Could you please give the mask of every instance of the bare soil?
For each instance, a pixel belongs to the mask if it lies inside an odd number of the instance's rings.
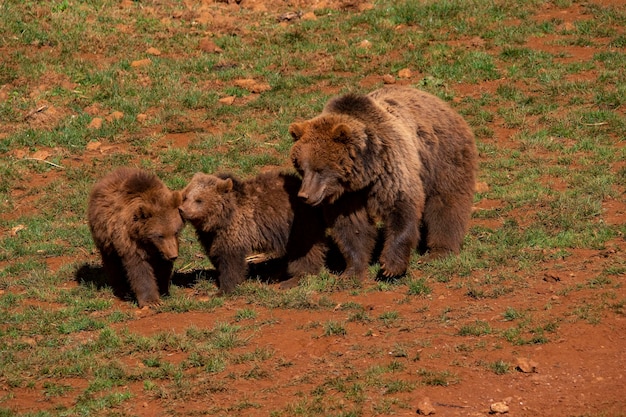
[[[115,299],[116,307],[136,314],[136,319],[122,325],[132,332],[146,336],[164,331],[183,332],[191,326],[210,329],[218,322],[232,322],[236,311],[252,307],[257,313],[255,330],[251,330],[241,353],[264,349],[274,353],[271,358],[261,363],[245,363],[229,366],[225,372],[212,374],[188,371],[194,399],[156,398],[139,382],[124,388],[131,391],[134,399],[123,403],[121,413],[142,416],[172,415],[233,415],[266,416],[285,407],[314,399],[313,391],[326,383],[325,403],[340,413],[346,395],[330,382],[351,378],[364,384],[366,393],[361,415],[415,415],[419,404],[428,398],[437,416],[487,416],[493,403],[505,402],[511,416],[626,416],[626,316],[623,311],[595,307],[609,305],[608,290],[588,289],[588,281],[601,272],[608,261],[626,254],[626,242],[622,237],[608,243],[606,250],[573,250],[573,257],[544,263],[541,275],[529,276],[509,293],[493,298],[473,298],[467,296],[467,288],[457,288],[452,283],[429,282],[433,292],[427,297],[407,297],[405,286],[382,292],[374,290],[374,282],[365,284],[373,291],[339,291],[319,295],[331,299],[337,308],[317,310],[271,309],[249,305],[243,297],[226,298],[225,305],[210,313],[157,313],[134,310],[129,303]],[[199,8],[184,0],[196,20],[212,20],[216,31],[233,32],[243,31],[241,8],[278,15],[297,10],[311,11],[317,7],[357,10],[371,6],[360,1],[312,1],[250,0],[223,2],[220,9]],[[507,308],[530,313],[538,325],[549,323],[553,317],[565,318],[554,332],[547,334],[547,343],[510,344],[498,333],[512,326],[502,317]],[[12,390],[15,395],[1,404],[17,411],[51,410],[60,405],[70,406],[88,382],[79,378],[62,381],[76,389],[65,396],[46,398],[30,387]],[[391,378],[415,384],[414,390],[389,393],[366,382],[366,371],[373,366],[401,364]],[[602,48],[570,46],[557,42],[556,35],[527,40],[529,48],[562,53],[566,60],[587,60]],[[540,20],[561,19],[566,26],[586,17],[581,3],[575,2],[568,9],[547,6],[532,18]],[[18,203],[16,212],[25,213],[33,196],[28,191],[54,180],[55,173],[36,175],[12,194]],[[87,163],[105,153],[126,152],[125,144],[109,144],[61,162],[67,166]],[[622,224],[626,221],[626,202],[617,200],[603,201],[605,223]],[[515,132],[497,118],[490,127],[495,133],[489,141],[500,147],[517,147],[512,137]],[[451,85],[458,97],[494,92],[506,79],[475,85]],[[347,322],[350,312],[342,307],[351,302],[366,306],[371,322]],[[481,336],[459,336],[460,329],[479,320],[489,323],[493,333]],[[435,372],[453,371],[445,386],[424,384],[423,370]],[[30,124],[54,124],[49,118],[64,117],[66,110],[56,109],[31,116]],[[171,133],[164,140],[164,145],[185,147],[193,138],[193,133]],[[346,335],[324,336],[322,324],[331,321],[344,323]],[[41,80],[40,90],[66,81],[53,73]],[[505,219],[473,220],[472,224],[492,228],[501,227]],[[388,312],[397,312],[401,320],[387,325],[375,319]],[[187,357],[183,351],[168,352],[165,360],[177,365]],[[496,200],[480,200],[475,210],[496,208],[503,203]],[[499,376],[489,366],[500,361],[511,365],[509,371]],[[53,271],[72,259],[47,258],[48,267]],[[129,367],[145,366],[131,354],[122,360]],[[554,178],[544,179],[557,190],[568,187]],[[364,85],[378,83],[384,74],[363,80]],[[625,299],[624,285],[616,289],[618,301]],[[85,253],[84,261],[98,262],[96,255]],[[418,81],[422,74],[414,74],[406,82]],[[386,401],[391,405],[388,412],[379,408]],[[580,310],[582,305],[590,308],[584,316]],[[164,126],[150,126],[155,131],[162,131]],[[84,59],[99,60],[97,53]],[[492,271],[493,277],[508,271]],[[194,297],[193,289],[181,289]],[[595,79],[593,71],[583,76]],[[209,128],[220,130],[218,122]],[[123,0],[120,7],[132,2]]]

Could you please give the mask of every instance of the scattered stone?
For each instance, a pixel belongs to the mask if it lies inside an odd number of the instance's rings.
[[[161,51],[153,47],[151,47],[147,49],[146,53],[155,56],[159,56],[161,55]]]
[[[11,229],[10,234],[13,238],[14,237],[22,230],[24,230],[28,228],[24,225],[22,224],[18,224],[20,225],[15,226]]]
[[[137,122],[142,123],[143,123],[147,120],[148,116],[146,114],[140,113],[141,114],[137,114],[136,118]]]
[[[509,411],[509,407],[506,403],[502,402],[497,402],[490,405],[490,413],[495,414],[501,414],[508,413]]]
[[[136,68],[144,67],[148,66],[152,64],[152,61],[148,58],[145,59],[132,61],[131,63],[131,67]]]
[[[436,411],[428,397],[424,397],[418,404],[417,409],[417,413],[421,415],[428,415],[435,414],[435,410]]]
[[[400,78],[407,79],[411,77],[412,75],[412,73],[410,69],[406,68],[405,69],[401,69],[398,73],[398,77]]]
[[[218,101],[219,103],[227,105],[232,105],[234,102],[236,97],[234,96],[228,96],[226,97],[220,98]]]
[[[550,272],[545,272],[544,275],[543,280],[547,282],[552,282],[552,283],[561,281],[561,277],[555,274]]]
[[[269,84],[261,82],[257,82],[256,80],[252,79],[239,79],[234,81],[234,84],[238,87],[243,88],[253,93],[259,93],[271,90],[271,88]]]
[[[109,122],[122,119],[124,117],[124,113],[119,111],[114,111],[106,118]]]
[[[103,119],[98,117],[95,118],[94,117],[88,126],[88,129],[92,129],[96,130],[101,128],[103,123]]]
[[[519,357],[518,359],[517,357],[517,362],[516,369],[524,373],[536,373],[537,371],[537,366],[538,364],[534,361],[527,358]]]
[[[36,151],[36,152],[32,154],[31,158],[41,160],[45,160],[50,156],[50,152],[43,150],[39,150],[41,151]]]
[[[372,48],[371,47],[371,42],[367,39],[360,42],[359,47],[366,49]]]
[[[382,76],[384,84],[394,84],[396,83],[396,79],[390,74],[386,74]]]
[[[279,21],[284,22],[289,21],[296,20],[302,17],[303,13],[300,11],[296,12],[288,12],[281,15],[278,18]]]

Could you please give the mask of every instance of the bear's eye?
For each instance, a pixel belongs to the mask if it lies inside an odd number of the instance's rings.
[[[200,198],[196,198],[198,199],[195,199],[195,203],[200,204],[204,203],[202,202],[204,201]]]

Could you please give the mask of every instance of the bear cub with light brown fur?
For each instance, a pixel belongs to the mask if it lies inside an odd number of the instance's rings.
[[[178,235],[184,224],[178,209],[181,202],[180,192],[171,190],[154,174],[136,168],[119,168],[101,179],[92,189],[88,204],[88,222],[95,244],[101,255],[104,268],[113,287],[119,289],[130,287],[140,307],[160,304],[160,294],[168,294],[173,267],[173,263],[178,256]]]
[[[182,192],[183,201],[180,210],[183,217],[195,227],[199,239],[218,274],[219,289],[223,293],[230,293],[246,279],[248,270],[246,256],[256,253],[269,253],[278,257],[284,257],[287,263],[287,273],[291,278],[280,285],[284,288],[296,285],[301,277],[319,272],[324,263],[326,249],[325,230],[321,211],[304,203],[297,195],[301,182],[297,175],[271,171],[243,181],[229,174],[211,175],[197,172]]]
[[[433,95],[407,87],[385,87],[365,95],[349,94],[333,98],[326,105],[320,115],[309,120],[291,124],[289,131],[294,141],[291,152],[292,162],[303,178],[299,196],[311,205],[323,207],[330,232],[346,262],[345,275],[365,278],[378,235],[377,223],[382,221],[384,238],[380,261],[382,275],[390,277],[406,273],[413,250],[425,246],[431,257],[438,257],[459,252],[468,227],[473,199],[478,156],[473,133],[463,118],[443,101]]]

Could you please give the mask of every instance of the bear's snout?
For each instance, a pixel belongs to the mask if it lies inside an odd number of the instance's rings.
[[[308,203],[309,197],[309,196],[307,192],[305,190],[301,189],[300,190],[298,193],[298,197],[299,197],[307,201]]]

